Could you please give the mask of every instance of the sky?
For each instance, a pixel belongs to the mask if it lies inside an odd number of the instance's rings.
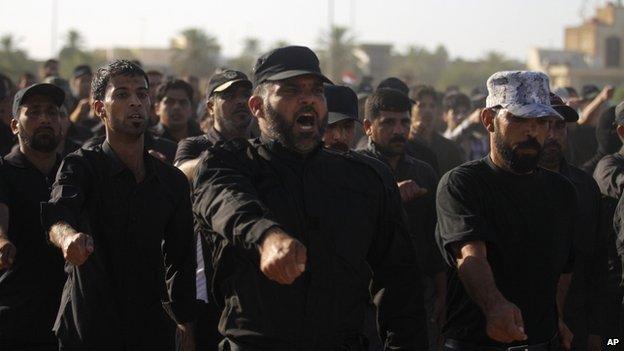
[[[18,47],[27,51],[32,58],[47,59],[61,48],[68,29],[75,29],[83,35],[85,48],[134,47],[168,47],[171,38],[184,29],[191,27],[200,28],[218,39],[225,57],[237,56],[246,37],[259,38],[264,49],[279,40],[312,47],[318,46],[320,36],[328,30],[330,23],[350,27],[357,42],[393,44],[395,51],[401,52],[411,45],[422,46],[432,49],[442,43],[454,58],[477,59],[493,49],[509,57],[525,61],[529,48],[536,47],[562,48],[565,26],[581,24],[582,7],[586,16],[593,15],[595,6],[604,4],[606,0],[306,0],[176,0],[168,2],[161,0],[0,0],[0,35],[12,34],[17,41]],[[56,2],[56,27],[52,18]]]

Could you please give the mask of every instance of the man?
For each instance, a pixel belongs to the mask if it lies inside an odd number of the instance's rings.
[[[276,49],[259,58],[254,68],[254,94],[249,100],[250,109],[259,122],[262,136],[252,143],[239,139],[209,149],[200,166],[194,186],[194,212],[197,222],[216,242],[214,292],[225,305],[219,329],[226,338],[222,346],[224,350],[366,350],[363,326],[371,289],[378,303],[380,332],[387,349],[408,350],[424,349],[427,343],[419,273],[400,206],[400,197],[388,168],[373,159],[352,153],[338,153],[323,148],[320,143],[327,119],[327,105],[324,97],[323,82],[332,83],[320,73],[318,58],[308,47],[290,46]]]
[[[162,82],[164,77],[163,73],[157,70],[148,70],[146,73],[148,77],[148,81],[150,89],[149,90],[149,94],[150,100],[152,104],[150,114],[150,126],[154,126],[158,124],[159,120],[155,110],[156,95],[156,91]]]
[[[187,138],[181,141],[178,146],[175,164],[188,177],[189,183],[193,181],[196,169],[200,161],[200,154],[214,144],[238,138],[249,139],[249,128],[252,118],[247,102],[251,94],[252,84],[244,73],[232,70],[225,70],[212,76],[208,85],[206,108],[214,118],[215,124],[205,135]],[[197,297],[206,303],[201,304],[196,331],[197,346],[202,350],[216,350],[222,338],[217,329],[221,310],[213,299],[208,282],[212,281],[214,270],[211,259],[214,248],[212,241],[202,233],[201,228],[197,225],[196,230],[198,236],[197,245],[197,274],[196,278],[197,290]]]
[[[58,350],[58,345],[52,330],[64,283],[63,259],[46,240],[44,231],[39,220],[40,202],[48,200],[53,179],[60,162],[55,150],[61,139],[60,110],[65,96],[62,90],[50,84],[36,84],[17,92],[14,99],[11,127],[19,142],[19,147],[0,160],[0,349],[5,351],[28,350]]]
[[[444,328],[445,350],[505,349],[515,347],[522,349],[555,350],[559,347],[558,332],[566,329],[556,302],[557,286],[560,277],[571,270],[572,231],[575,227],[577,198],[572,184],[561,175],[538,167],[540,151],[548,134],[549,121],[563,118],[550,106],[548,77],[542,73],[521,71],[506,71],[493,74],[487,81],[488,95],[486,107],[482,114],[482,122],[490,134],[490,155],[484,159],[467,163],[447,173],[440,181],[437,194],[437,208],[438,220],[436,235],[440,249],[451,267],[447,300],[447,323]],[[565,348],[570,348],[569,332],[562,341]]]
[[[193,112],[192,109],[193,89],[189,84],[182,80],[178,79],[168,79],[159,86],[156,91],[156,98],[154,106],[155,112],[159,119],[159,124],[154,127],[154,134],[161,137],[177,143],[186,138],[201,135],[202,133],[197,124],[191,118]]]
[[[411,103],[407,96],[393,89],[378,89],[368,97],[365,114],[364,127],[369,138],[369,146],[359,152],[380,160],[389,166],[393,173],[398,186],[404,208],[408,218],[409,232],[415,247],[420,270],[424,273],[423,283],[425,287],[425,307],[428,319],[429,350],[438,350],[437,341],[444,313],[444,299],[446,295],[446,284],[445,267],[439,252],[435,245],[434,236],[436,220],[435,205],[435,191],[437,184],[437,175],[431,166],[406,154],[406,146],[410,125],[410,117]]]
[[[209,147],[219,142],[239,138],[248,139],[250,135],[250,126],[253,118],[249,109],[247,102],[251,95],[252,83],[243,72],[232,70],[225,70],[213,75],[208,84],[206,107],[208,112],[212,117],[214,121],[212,128],[204,135],[187,138],[179,142],[174,164],[182,170],[191,182],[198,164],[200,154]]]
[[[40,76],[42,80],[51,77],[59,77],[59,64],[58,60],[54,59],[49,59],[44,62],[40,69]]]
[[[605,327],[604,322],[604,309],[607,266],[605,240],[600,229],[600,192],[593,178],[580,169],[568,164],[564,156],[565,151],[568,145],[567,123],[576,123],[578,119],[578,114],[575,110],[568,106],[556,95],[551,93],[550,102],[553,107],[564,119],[550,122],[549,132],[545,142],[540,159],[539,165],[544,168],[564,175],[574,186],[577,191],[579,215],[575,229],[574,237],[575,259],[572,279],[565,301],[564,318],[574,336],[573,341],[573,349],[578,350],[589,350],[598,351],[602,349],[601,339]],[[561,295],[565,297],[569,281],[560,281]]]
[[[452,93],[445,96],[443,100],[443,118],[446,122],[447,128],[443,135],[446,138],[453,141],[459,145],[463,152],[463,159],[470,161],[480,159],[486,156],[489,151],[487,131],[483,128],[480,118],[482,108],[472,108],[472,100],[467,96],[461,93]]]
[[[3,156],[9,153],[15,144],[15,137],[12,132],[11,128],[12,114],[12,108],[14,89],[13,85],[10,79],[0,73],[0,156]]]
[[[42,223],[48,229],[51,243],[62,250],[68,276],[54,329],[58,337],[61,350],[173,350],[175,322],[182,334],[183,350],[193,350],[192,325],[195,310],[194,243],[188,184],[182,173],[150,156],[144,146],[144,133],[148,125],[149,98],[147,77],[142,69],[128,61],[118,60],[100,68],[93,79],[92,88],[94,102],[92,107],[97,116],[103,120],[106,128],[106,139],[103,144],[90,149],[83,148],[65,158],[56,177],[50,202],[42,204]]]
[[[73,123],[77,123],[83,119],[91,117],[94,118],[94,116],[90,116],[91,109],[90,108],[90,85],[92,78],[92,69],[87,65],[79,65],[74,68],[73,76],[70,82],[70,85],[74,100],[77,104],[71,112],[70,119]]]
[[[453,142],[445,138],[437,132],[438,127],[440,122],[439,117],[440,110],[438,94],[432,87],[421,85],[414,88],[411,95],[414,102],[412,109],[412,118],[407,151],[410,156],[423,161],[431,165],[438,174],[443,174],[462,163],[463,159],[459,147]]]
[[[341,152],[348,152],[353,144],[355,139],[355,123],[359,123],[358,110],[358,101],[357,96],[353,90],[345,86],[332,85],[328,84],[324,88],[328,111],[328,121],[323,140],[325,147]]]

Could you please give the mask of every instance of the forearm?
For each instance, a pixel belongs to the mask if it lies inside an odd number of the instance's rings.
[[[444,298],[446,295],[447,288],[446,275],[444,272],[440,272],[434,275],[434,283],[436,291],[436,296],[439,298]]]
[[[495,284],[493,274],[489,263],[485,257],[467,256],[458,260],[458,274],[468,294],[472,299],[484,312],[490,309],[491,306],[495,305],[501,301],[506,300]]]
[[[561,274],[557,287],[556,299],[557,305],[558,315],[560,319],[563,319],[565,303],[570,284],[572,277],[572,273]]]
[[[49,232],[50,242],[58,248],[63,249],[63,246],[67,239],[77,233],[77,231],[65,222],[58,222],[52,226]]]
[[[177,165],[177,166],[185,175],[190,183],[192,183],[193,182],[196,170],[200,162],[200,158],[194,158],[196,159],[192,159],[184,161]]]
[[[589,104],[583,109],[579,120],[577,123],[581,125],[594,125],[597,119],[600,108],[605,101],[600,98],[596,98]]]
[[[2,203],[0,203],[0,239],[3,239],[8,240],[8,236],[9,216],[9,209],[7,205]]]

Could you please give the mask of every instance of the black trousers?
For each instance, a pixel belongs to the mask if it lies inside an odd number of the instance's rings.
[[[221,310],[217,309],[214,303],[202,303],[199,312],[195,328],[195,334],[197,351],[217,351],[219,348],[219,344],[224,337],[218,332],[218,325],[221,313]]]
[[[22,341],[16,341],[0,340],[0,350],[5,351],[58,351],[59,347],[57,342],[45,342],[41,343]]]

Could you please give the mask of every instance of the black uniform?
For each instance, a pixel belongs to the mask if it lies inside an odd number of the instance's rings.
[[[0,157],[6,155],[10,153],[14,145],[17,143],[16,138],[12,131],[10,127],[4,123],[0,121]]]
[[[424,275],[423,283],[425,288],[425,307],[428,316],[427,320],[429,340],[429,349],[434,351],[437,347],[437,339],[439,332],[436,322],[432,321],[435,304],[436,293],[434,279],[436,275],[445,271],[445,265],[435,242],[434,236],[437,219],[435,205],[435,193],[438,181],[437,175],[431,166],[408,155],[404,155],[399,161],[396,168],[393,172],[396,182],[408,180],[413,180],[422,188],[427,189],[427,194],[402,205],[407,215],[409,232],[415,247],[417,260],[420,268]],[[385,158],[371,141],[366,149],[358,151],[366,155],[380,160],[390,166]]]
[[[149,131],[147,131],[144,136],[144,145],[147,150],[154,150],[162,154],[166,158],[167,163],[172,164],[176,154],[177,147],[176,143],[167,139],[159,137],[153,134]],[[102,144],[106,138],[105,134],[104,135],[96,136],[88,140],[83,146],[85,148],[91,148]]]
[[[205,134],[198,136],[189,137],[180,141],[178,144],[174,162],[175,165],[178,165],[182,162],[198,158],[202,152],[206,151],[209,147],[225,139],[223,137],[216,129],[212,128]]]
[[[421,278],[406,228],[397,187],[387,167],[373,159],[352,153],[342,155],[319,147],[304,158],[274,142],[262,143],[258,140],[251,144],[240,138],[209,149],[202,161],[195,183],[194,215],[204,231],[213,236],[217,246],[214,256],[215,275],[213,293],[222,296],[218,301],[226,301],[219,330],[242,350],[338,350],[340,346],[350,350],[364,350],[363,327],[371,279],[374,292],[384,289],[379,296],[379,321],[383,340],[398,350],[424,350],[427,346],[425,320],[420,283]],[[264,233],[277,225],[307,246],[306,271],[292,285],[281,285],[268,279],[259,269],[258,243]]]
[[[437,156],[429,147],[419,140],[414,139],[410,139],[407,143],[406,148],[407,154],[416,159],[424,162],[430,165],[439,176],[440,173],[440,169]],[[363,146],[364,148],[367,144]]]
[[[164,310],[179,323],[193,321],[195,309],[195,251],[188,183],[180,171],[144,153],[146,175],[144,180],[137,184],[131,171],[123,165],[107,142],[90,149],[81,149],[65,158],[59,170],[49,203],[42,204],[42,220],[46,228],[59,221],[66,222],[78,231],[89,234],[94,239],[94,251],[84,264],[78,267],[66,263],[66,271],[69,275],[63,294],[55,329],[63,350],[172,350],[175,326]]]
[[[8,238],[16,246],[17,252],[14,263],[9,270],[0,270],[0,350],[20,349],[25,350],[58,350],[57,342],[52,330],[59,304],[65,276],[63,269],[64,260],[60,251],[48,243],[43,229],[39,220],[40,202],[49,200],[50,191],[60,159],[50,174],[43,174],[28,161],[26,157],[18,148],[0,160],[0,202],[9,207],[9,221]]]
[[[427,148],[432,151],[436,158],[437,162],[437,168],[433,165],[432,165],[438,174],[444,174],[450,170],[460,165],[465,161],[464,159],[463,152],[457,143],[444,137],[438,133],[434,133],[430,144],[426,145]],[[426,159],[421,159],[415,150],[422,149],[423,147],[422,141],[420,146],[418,146],[419,142],[413,139],[407,149],[407,153],[416,158],[429,163]],[[422,154],[422,151],[418,153]]]
[[[566,323],[574,335],[573,341],[575,350],[584,350],[587,346],[587,336],[591,334],[604,336],[605,322],[605,291],[607,267],[606,247],[604,232],[600,230],[600,206],[601,196],[597,185],[593,178],[580,169],[569,165],[564,159],[560,168],[560,173],[570,180],[577,192],[579,217],[576,222],[574,240],[574,255],[575,259],[572,280],[567,296],[564,313]]]
[[[151,129],[152,133],[157,136],[176,143],[178,142],[162,123],[159,123]],[[203,134],[198,124],[194,121],[189,119],[187,126],[187,132],[189,137],[199,136]]]
[[[532,175],[516,175],[504,171],[494,165],[489,157],[467,163],[442,176],[438,187],[437,200],[438,224],[436,235],[440,248],[451,266],[447,300],[447,321],[443,333],[447,338],[478,345],[499,345],[487,336],[484,314],[470,297],[458,275],[452,245],[473,241],[481,241],[486,243],[488,260],[497,286],[505,298],[518,306],[522,313],[528,340],[516,344],[538,344],[550,341],[558,331],[558,317],[555,296],[560,275],[571,270],[572,233],[575,227],[577,197],[571,183],[561,175],[539,168]]]

